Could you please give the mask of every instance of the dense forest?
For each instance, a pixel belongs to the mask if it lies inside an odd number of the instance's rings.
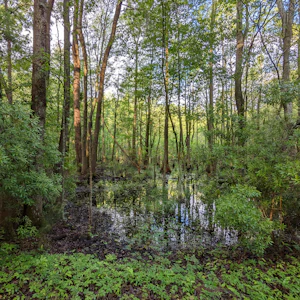
[[[300,3],[296,0],[93,0],[0,0],[0,257],[0,293],[9,299],[14,297],[44,299],[84,299],[125,299],[271,299],[299,296],[300,140]],[[96,277],[78,278],[64,287],[62,281],[86,270]],[[46,278],[57,272],[66,274],[52,286]],[[101,269],[110,274],[113,286],[105,282]],[[125,217],[127,221],[112,234],[113,222],[123,222]],[[37,278],[33,287],[28,281],[33,275]],[[110,209],[116,210],[109,220]],[[136,250],[140,256],[130,256]],[[279,278],[290,278],[285,283]],[[265,285],[257,286],[260,279]]]

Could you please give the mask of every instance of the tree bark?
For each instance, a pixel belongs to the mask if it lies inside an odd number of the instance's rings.
[[[11,105],[13,102],[12,83],[12,49],[11,34],[10,23],[10,19],[8,19],[7,22],[7,31],[5,37],[5,39],[7,43],[7,95],[8,101]],[[6,13],[10,16],[8,5],[8,0],[5,0],[4,3]]]
[[[164,156],[162,168],[163,175],[164,179],[163,182],[166,183],[166,174],[172,173],[169,164],[169,146],[168,148],[169,140],[169,132],[168,134],[169,128],[169,58],[168,37],[167,20],[167,15],[166,8],[164,4],[164,0],[161,3],[162,7],[162,15],[163,29],[162,36],[163,34],[162,43],[163,48],[162,55],[162,66],[164,86],[165,98],[165,110],[164,133]]]
[[[277,5],[279,13],[281,18],[282,24],[282,28],[283,50],[283,68],[282,75],[283,85],[282,92],[285,93],[288,87],[284,86],[290,81],[290,56],[291,42],[293,34],[293,22],[295,11],[295,0],[289,0],[288,7],[287,11],[284,9],[283,0],[277,0]],[[287,103],[284,98],[282,103],[284,110],[284,115],[287,121],[291,118],[292,112],[292,102],[290,99]]]
[[[3,98],[2,91],[2,87],[4,90],[5,94],[8,100],[9,98],[9,93],[7,84],[4,77],[2,73],[2,69],[0,67],[0,84],[1,92],[0,90],[1,95],[1,99]]]
[[[132,129],[132,144],[131,155],[131,159],[136,162],[137,160],[136,144],[137,128],[137,110],[138,94],[137,96],[138,90],[138,49],[138,38],[135,42],[135,65],[134,84],[134,111]]]
[[[117,127],[117,113],[119,101],[119,90],[117,92],[117,98],[115,102],[114,113],[114,119],[113,136],[113,140],[112,157],[112,163],[115,159],[115,153],[116,143]],[[118,88],[119,89],[119,85]]]
[[[53,4],[54,1],[39,0],[35,0],[34,3],[33,32],[33,55],[32,78],[32,98],[31,107],[33,114],[38,117],[41,130],[40,138],[43,142],[45,127],[46,113],[47,71],[49,68],[49,61],[50,57],[46,55],[47,51],[50,51],[50,45],[47,49],[47,35],[50,40],[50,24],[46,23],[50,20]],[[25,207],[25,213],[32,221],[34,225],[41,225],[42,221],[43,205],[43,200],[41,196],[38,196],[34,199],[35,203],[31,206]],[[37,170],[42,167],[40,160],[41,153],[39,153],[35,160],[35,166]]]
[[[47,0],[35,0],[34,3],[33,35],[33,56],[32,79],[32,99],[31,108],[34,115],[38,116],[41,129],[42,129],[42,139],[45,125],[46,111],[46,86],[47,72],[49,65],[49,60],[46,54],[47,52],[47,39],[46,39],[48,27],[47,22],[47,15],[48,11],[47,6]]]
[[[239,142],[242,146],[244,144],[243,131],[245,124],[245,119],[244,121],[245,113],[244,100],[242,90],[242,86],[243,64],[243,59],[244,39],[243,30],[242,32],[243,26],[243,0],[238,0],[236,6],[237,10],[236,21],[236,53],[235,86],[235,98],[237,110],[239,118]]]
[[[70,74],[70,46],[71,48],[70,39],[70,23],[69,12],[70,0],[64,0],[63,5],[63,9],[64,31],[64,100],[62,116],[62,123],[60,137],[59,147],[59,151],[64,154],[67,148],[66,144],[68,140],[68,133],[70,113]]]
[[[101,110],[104,92],[104,88],[105,74],[108,60],[110,51],[114,40],[118,21],[120,15],[122,4],[123,1],[118,1],[115,11],[112,28],[110,36],[104,55],[102,62],[100,73],[99,91],[97,101],[97,107],[96,114],[95,127],[93,139],[92,143],[92,172],[95,173],[97,159],[98,141],[99,138],[100,126]]]
[[[149,94],[147,100],[147,119],[146,124],[145,141],[145,149],[144,164],[146,167],[149,163],[149,159],[150,141],[150,134],[151,116],[151,88],[150,86]]]
[[[180,165],[180,162],[184,156],[184,151],[183,132],[183,126],[182,121],[181,104],[180,102],[181,98],[181,65],[180,46],[180,29],[179,22],[178,20],[177,29],[177,37],[178,43],[177,60],[178,84],[177,103],[178,110],[179,128],[179,137],[178,156],[178,162]]]
[[[73,27],[73,42],[72,46],[73,60],[74,67],[73,90],[74,112],[74,124],[75,136],[75,140],[76,162],[79,170],[82,160],[82,156],[81,133],[81,126],[80,103],[80,59],[79,52],[78,33],[78,29],[79,23],[78,25],[79,13],[79,0],[75,0],[74,3]]]
[[[81,173],[86,175],[88,166],[87,153],[87,136],[88,108],[88,92],[87,94],[88,88],[88,83],[87,79],[88,75],[88,59],[85,40],[82,29],[83,10],[84,6],[84,0],[81,0],[80,3],[79,17],[78,26],[78,34],[83,56],[84,63],[83,82],[83,102],[84,106],[83,117],[83,122],[82,145],[82,162]]]
[[[216,4],[214,0],[212,2],[211,14],[210,27],[210,37],[209,42],[210,46],[209,77],[209,99],[207,124],[208,134],[208,145],[210,150],[212,150],[214,141],[214,84],[213,67],[213,63],[214,55],[213,51],[214,41],[214,30],[215,20]]]

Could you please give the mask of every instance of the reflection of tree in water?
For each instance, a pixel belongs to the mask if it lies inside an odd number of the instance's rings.
[[[214,201],[202,202],[202,196],[196,182],[184,180],[169,180],[163,189],[162,185],[154,188],[152,184],[141,184],[130,182],[123,182],[120,184],[107,184],[102,194],[97,198],[99,206],[106,209],[110,209],[113,216],[113,220],[118,225],[113,228],[119,228],[117,231],[125,233],[123,238],[138,240],[141,246],[150,244],[158,246],[162,248],[183,247],[190,247],[204,245],[211,246],[220,241],[231,244],[230,237],[228,243],[228,235],[226,240],[226,232],[215,225],[214,220],[214,212],[215,210]]]

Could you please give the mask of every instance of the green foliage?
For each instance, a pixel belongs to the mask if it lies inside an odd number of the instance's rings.
[[[106,259],[99,260],[90,255],[77,254],[69,255],[60,254],[55,255],[28,253],[14,254],[12,249],[6,251],[0,262],[0,293],[5,298],[27,298],[44,299],[48,298],[59,299],[106,299],[110,298],[129,299],[223,299],[228,298],[257,299],[296,299],[300,292],[299,260],[290,256],[286,262],[282,261],[273,262],[264,260],[247,260],[238,263],[225,258],[214,258],[202,261],[193,255],[186,255],[180,259],[171,259],[167,257],[157,256],[147,259],[127,259],[119,260],[113,254],[107,255]]]
[[[216,201],[216,219],[222,227],[238,231],[239,235],[239,243],[247,249],[258,255],[262,255],[264,251],[271,243],[271,233],[273,229],[272,222],[268,219],[264,219],[260,211],[254,203],[254,198],[259,197],[261,193],[252,187],[237,185],[231,189],[231,192],[223,195]]]
[[[282,103],[286,104],[293,101],[297,97],[298,89],[294,82],[282,82],[280,85],[278,81],[271,81],[270,83],[265,86],[263,91],[265,95],[264,100],[265,103],[272,105],[277,105]]]
[[[17,229],[17,233],[18,237],[22,239],[26,238],[35,237],[37,236],[38,232],[36,227],[32,225],[32,221],[26,216],[24,216],[23,219],[23,224],[18,227]]]
[[[56,199],[60,192],[60,176],[52,173],[53,165],[58,162],[60,157],[58,152],[54,143],[48,141],[52,139],[45,138],[45,142],[42,142],[37,118],[30,117],[30,111],[23,105],[17,104],[9,105],[1,102],[0,107],[0,194],[4,195],[3,199],[14,199],[9,202],[5,200],[4,206],[9,206],[17,211],[25,204],[30,205],[34,203],[34,198],[37,194],[50,203]]]
[[[300,172],[299,155],[299,129],[292,129],[284,122],[277,117],[276,122],[271,118],[266,118],[263,124],[257,129],[257,120],[249,120],[244,130],[248,137],[244,146],[234,145],[214,145],[212,151],[203,151],[204,155],[200,158],[203,168],[214,161],[216,167],[215,172],[209,179],[203,190],[208,200],[214,201],[217,197],[221,197],[216,201],[217,211],[216,216],[221,226],[230,228],[238,231],[240,235],[240,244],[260,256],[271,242],[271,232],[276,229],[278,233],[282,233],[284,228],[290,229],[297,228],[299,216],[299,176]],[[272,223],[266,219],[271,218]]]

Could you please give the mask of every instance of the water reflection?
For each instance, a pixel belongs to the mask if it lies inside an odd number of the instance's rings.
[[[137,184],[136,182],[124,182],[113,183],[104,181],[99,183],[101,188],[101,192],[97,194],[97,205],[100,210],[110,215],[113,222],[112,233],[117,233],[122,240],[131,243],[137,243],[144,247],[149,246],[163,248],[194,248],[199,246],[208,247],[213,247],[220,243],[227,245],[233,244],[237,242],[237,236],[236,232],[220,228],[214,221],[215,202],[205,203],[201,191],[199,184],[191,180],[179,180],[175,178],[168,178],[168,184],[164,187],[161,185],[155,186],[150,182],[145,182]]]

